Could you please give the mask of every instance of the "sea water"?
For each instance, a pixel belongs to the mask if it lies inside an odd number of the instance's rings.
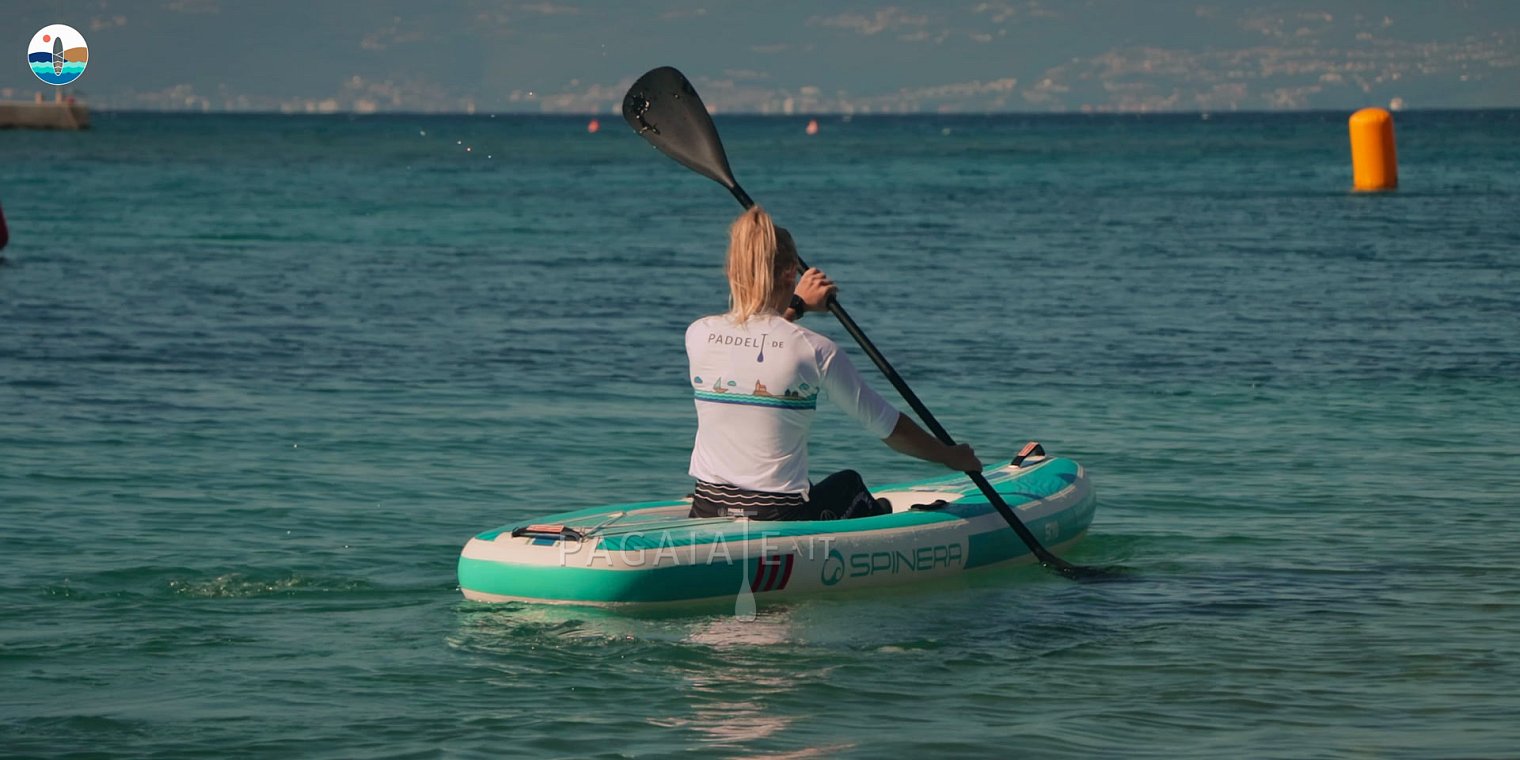
[[[1344,113],[1264,115],[823,117],[815,137],[795,118],[721,118],[718,123],[740,182],[794,232],[804,257],[841,283],[841,301],[950,432],[996,463],[1031,438],[1086,465],[1101,497],[1096,520],[1070,561],[1131,568],[1125,582],[1083,585],[1032,567],[908,591],[766,603],[751,622],[718,607],[646,614],[462,601],[453,572],[460,547],[474,532],[576,506],[682,496],[694,423],[681,337],[690,320],[726,307],[721,254],[736,205],[723,189],[662,157],[611,116],[592,134],[584,118],[99,115],[84,133],[0,133],[0,198],[12,230],[0,295],[0,755],[129,757],[702,756],[1363,757],[1508,756],[1520,745],[1520,222],[1520,112],[1398,113],[1400,190],[1353,194]],[[814,474],[854,466],[873,484],[932,476],[936,467],[895,455],[825,403],[812,440]],[[849,343],[826,314],[803,324]]]

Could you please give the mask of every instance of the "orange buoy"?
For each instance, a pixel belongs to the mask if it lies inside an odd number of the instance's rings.
[[[819,132],[819,127],[816,119],[811,119],[807,125],[805,131],[807,135],[815,135]]]
[[[592,118],[587,126],[587,133],[594,133],[598,132],[600,127],[598,119]]]
[[[1397,164],[1392,117],[1388,111],[1381,108],[1367,108],[1354,113],[1349,120],[1349,127],[1355,189],[1359,191],[1391,190],[1397,188]]]

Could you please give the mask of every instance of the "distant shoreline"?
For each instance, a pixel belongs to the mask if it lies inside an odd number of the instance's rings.
[[[819,112],[780,114],[749,111],[721,111],[713,114],[714,118],[748,118],[774,120],[821,118],[838,119],[917,119],[964,118],[1174,117],[1291,116],[1316,115],[1348,115],[1366,105],[1340,109],[1193,111],[1077,111],[1057,112],[1037,111],[869,113]],[[353,111],[328,112],[288,112],[273,110],[215,111],[135,109],[109,109],[92,106],[91,110],[96,116],[133,115],[203,117],[239,116],[342,119],[376,119],[430,117],[459,117],[487,120],[496,118],[585,119],[612,120],[622,118],[620,114],[597,112],[556,112],[552,113],[521,111],[477,112],[455,111],[394,111],[362,113]],[[1403,114],[1471,113],[1495,113],[1520,112],[1520,106],[1485,108],[1406,108],[1393,112],[1396,117]]]

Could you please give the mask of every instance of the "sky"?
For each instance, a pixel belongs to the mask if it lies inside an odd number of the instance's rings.
[[[87,37],[91,63],[70,91],[98,109],[325,112],[615,113],[628,86],[648,68],[674,64],[692,80],[711,110],[721,113],[1100,112],[1350,109],[1373,105],[1407,108],[1520,108],[1520,0],[942,0],[935,2],[660,0],[263,0],[0,0],[0,37],[14,48],[13,65],[0,67],[0,99],[28,98],[52,89],[32,76],[24,57],[32,34],[49,23],[70,24]]]

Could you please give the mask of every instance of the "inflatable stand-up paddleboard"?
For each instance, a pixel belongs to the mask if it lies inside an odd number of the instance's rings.
[[[508,525],[476,535],[464,547],[458,565],[459,585],[466,599],[489,602],[517,601],[593,605],[630,605],[732,598],[746,588],[760,599],[780,599],[827,592],[904,585],[992,567],[1036,562],[1036,558],[964,473],[935,478],[874,488],[873,495],[890,501],[893,512],[872,517],[826,521],[755,521],[736,517],[690,518],[690,498],[592,507]],[[1071,546],[1086,533],[1096,510],[1096,496],[1083,468],[1071,459],[1047,456],[1036,454],[984,473],[989,483],[1043,544],[1055,551]]]

